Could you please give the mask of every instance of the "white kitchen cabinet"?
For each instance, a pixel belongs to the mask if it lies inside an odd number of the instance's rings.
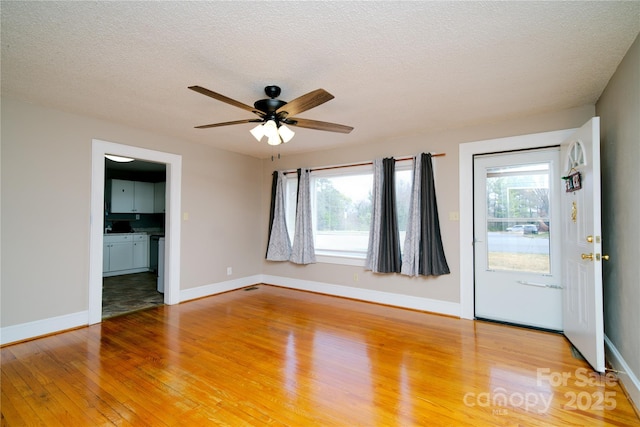
[[[133,247],[132,242],[121,242],[111,243],[110,250],[109,266],[111,271],[118,271],[127,270],[133,268]]]
[[[113,179],[111,182],[111,213],[154,213],[154,183]]]
[[[114,179],[111,182],[111,213],[128,213],[134,211],[134,181],[130,181]]]
[[[134,187],[134,208],[136,213],[154,213],[154,183],[146,182],[137,182],[136,180]]]
[[[112,235],[110,236],[105,236],[103,246],[103,272],[108,272],[126,270],[133,268],[133,242],[132,235]]]
[[[149,236],[141,233],[128,233],[126,234],[116,234],[104,235],[103,240],[103,276],[111,276],[149,271]]]
[[[165,213],[165,202],[166,182],[158,182],[154,184],[154,213]]]
[[[106,273],[110,271],[110,244],[105,241],[104,240],[103,247],[103,273]]]
[[[149,236],[141,234],[135,234],[133,242],[133,268],[149,268]]]

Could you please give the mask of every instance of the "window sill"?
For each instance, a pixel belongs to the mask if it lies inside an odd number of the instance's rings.
[[[316,253],[316,262],[321,263],[356,266],[363,267],[365,266],[365,258],[361,256],[354,255],[352,256],[332,254],[324,252],[326,253]]]

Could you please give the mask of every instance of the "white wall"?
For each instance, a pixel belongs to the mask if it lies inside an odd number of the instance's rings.
[[[256,236],[261,233],[261,211],[260,160],[98,120],[41,107],[15,100],[2,99],[1,135],[2,229],[1,313],[0,324],[5,327],[84,312],[88,307],[89,261],[89,224],[91,185],[91,156],[92,138],[182,155],[182,212],[189,212],[189,220],[182,222],[181,266],[180,289],[190,289],[241,277],[254,276],[260,272],[262,249],[255,244]],[[227,266],[233,266],[233,277],[226,276]]]
[[[202,296],[210,285],[240,278],[260,277],[281,278],[288,283],[312,283],[329,292],[323,285],[340,285],[385,298],[408,297],[440,302],[446,307],[459,304],[460,290],[459,257],[459,222],[449,220],[449,212],[458,212],[458,143],[577,127],[594,115],[594,106],[588,106],[531,117],[515,118],[505,122],[421,135],[408,135],[392,141],[373,141],[366,145],[291,156],[284,150],[282,160],[259,160],[106,122],[36,106],[16,100],[2,99],[2,310],[2,328],[87,311],[88,284],[91,141],[97,139],[182,155],[182,212],[189,213],[189,220],[181,223],[181,290],[191,290],[190,295]],[[270,199],[271,172],[275,169],[290,169],[357,162],[383,156],[407,156],[424,151],[447,153],[435,160],[437,191],[444,247],[452,274],[435,278],[410,278],[398,275],[374,275],[360,267],[329,264],[302,266],[264,261]],[[292,143],[305,144],[301,134]],[[226,276],[226,269],[233,266],[233,277]],[[360,280],[352,280],[355,272]]]
[[[374,274],[366,271],[361,267],[319,263],[305,266],[283,263],[263,261],[263,271],[266,275],[354,288],[360,291],[377,291],[452,303],[460,303],[459,240],[459,221],[449,220],[449,212],[459,212],[459,190],[458,147],[460,143],[579,127],[594,115],[594,106],[585,106],[578,108],[531,117],[517,118],[504,122],[421,135],[410,135],[390,141],[374,141],[370,144],[291,156],[284,155],[281,160],[272,161],[268,159],[263,161],[263,181],[262,230],[263,248],[266,247],[270,201],[271,173],[275,170],[288,170],[300,167],[316,167],[367,161],[377,157],[408,156],[423,152],[447,153],[445,157],[434,158],[437,200],[444,248],[451,273],[437,278],[411,278],[397,274]],[[304,140],[297,135],[291,143],[304,144]],[[354,274],[358,274],[358,281],[354,281]],[[327,138],[331,138],[331,134],[327,132]]]
[[[596,110],[601,119],[603,252],[610,254],[610,261],[603,263],[605,316],[605,334],[628,366],[616,368],[631,371],[621,375],[628,390],[635,390],[635,403],[640,406],[640,329],[640,229],[639,225],[640,199],[640,35],[634,42],[597,103]]]

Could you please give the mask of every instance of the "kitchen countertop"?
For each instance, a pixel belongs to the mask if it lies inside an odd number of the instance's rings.
[[[140,234],[152,236],[160,236],[164,237],[165,233],[162,231],[134,231],[132,232],[110,232],[104,233],[105,236],[109,236],[128,235],[140,235]]]

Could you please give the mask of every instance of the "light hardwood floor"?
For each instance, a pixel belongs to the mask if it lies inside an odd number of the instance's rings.
[[[640,425],[637,415],[612,376],[594,376],[586,363],[572,355],[570,344],[561,335],[482,322],[463,320],[275,287],[261,284],[255,291],[239,290],[174,306],[162,306],[106,320],[100,324],[1,348],[2,425],[90,426],[111,425],[189,426],[219,425],[238,426],[463,426],[563,426],[625,426]]]

